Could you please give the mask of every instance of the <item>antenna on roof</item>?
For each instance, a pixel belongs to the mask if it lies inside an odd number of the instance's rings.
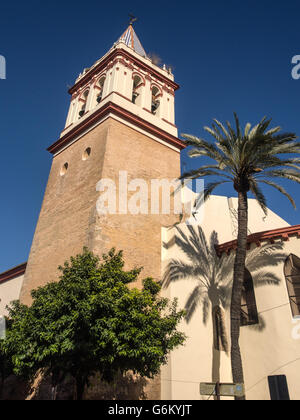
[[[135,22],[139,19],[132,14],[129,14],[130,20],[129,26],[130,24],[132,26],[134,22]]]

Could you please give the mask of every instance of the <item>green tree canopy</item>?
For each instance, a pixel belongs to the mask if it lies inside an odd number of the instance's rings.
[[[3,391],[4,382],[13,372],[12,355],[8,353],[8,349],[6,349],[5,342],[5,340],[0,338],[0,399],[1,399]]]
[[[117,374],[132,371],[144,377],[152,378],[159,373],[161,365],[166,363],[168,353],[185,341],[183,333],[177,331],[177,327],[184,315],[184,311],[178,311],[176,299],[171,304],[167,299],[159,298],[160,286],[150,278],[143,280],[144,289],[129,288],[128,285],[136,281],[142,269],[125,270],[122,252],[111,250],[108,255],[104,255],[101,264],[98,258],[86,249],[59,268],[62,274],[58,283],[50,283],[32,292],[33,301],[32,306],[28,307],[17,302],[13,303],[9,311],[11,326],[8,331],[5,347],[13,353],[14,372],[19,375],[33,376],[39,369],[44,369],[47,374],[51,374],[54,388],[69,373],[76,381],[78,398],[82,398],[84,386],[88,384],[89,378],[99,372],[103,381],[111,382]]]

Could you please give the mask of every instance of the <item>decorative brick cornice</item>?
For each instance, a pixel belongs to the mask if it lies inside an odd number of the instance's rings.
[[[24,263],[7,271],[0,274],[0,283],[4,283],[5,282],[13,279],[22,275],[24,275],[25,271],[26,271],[27,263]]]
[[[145,63],[141,60],[135,57],[128,52],[122,49],[118,48],[113,50],[100,62],[93,68],[88,71],[69,91],[71,95],[79,89],[85,86],[89,83],[93,76],[104,70],[105,68],[109,68],[113,67],[113,62],[115,58],[122,56],[123,58],[128,60],[136,65],[141,69],[155,77],[163,83],[167,85],[172,87],[175,91],[179,89],[179,85],[151,67]]]
[[[262,242],[268,242],[273,243],[277,239],[281,239],[284,241],[289,241],[290,236],[296,236],[300,239],[300,225],[296,225],[294,226],[288,227],[272,230],[256,233],[248,236],[247,241],[247,246],[249,250],[251,245],[251,244],[255,243],[258,247],[261,246]],[[237,250],[237,239],[217,246],[216,249],[218,255],[221,256],[225,251],[228,255],[233,250]]]
[[[47,149],[50,153],[55,154],[62,148],[68,145],[73,140],[109,114],[113,114],[127,121],[164,141],[180,150],[186,149],[186,144],[181,140],[143,119],[135,115],[121,107],[111,102],[109,102],[88,117],[59,139]]]

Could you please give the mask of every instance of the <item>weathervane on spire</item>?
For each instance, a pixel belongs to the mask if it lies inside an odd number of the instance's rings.
[[[130,24],[132,26],[134,22],[135,22],[139,19],[132,14],[129,14],[130,20],[129,26]]]

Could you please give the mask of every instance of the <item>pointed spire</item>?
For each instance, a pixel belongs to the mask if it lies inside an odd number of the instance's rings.
[[[130,25],[119,39],[118,42],[124,42],[128,47],[132,48],[135,52],[144,57],[146,57],[147,56],[145,51],[133,27],[132,23],[130,23]]]

